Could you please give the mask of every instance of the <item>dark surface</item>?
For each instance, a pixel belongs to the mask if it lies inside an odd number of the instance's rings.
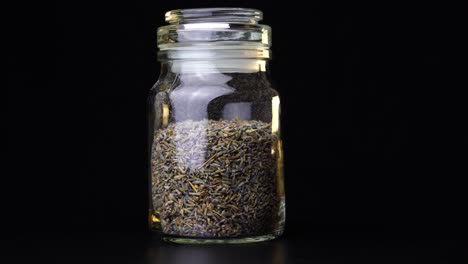
[[[192,1],[96,1],[92,3],[60,1],[55,4],[18,2],[6,27],[8,73],[6,95],[7,118],[3,122],[6,132],[6,166],[2,168],[2,180],[13,180],[13,185],[3,181],[1,220],[6,220],[4,236],[17,239],[4,244],[15,247],[15,258],[34,260],[38,257],[61,263],[139,263],[156,263],[157,259],[205,259],[202,263],[248,258],[248,251],[267,262],[276,254],[275,261],[288,263],[343,262],[350,260],[380,262],[425,262],[450,263],[450,259],[460,255],[457,244],[450,240],[424,240],[429,239],[466,239],[466,190],[468,131],[466,125],[466,81],[455,80],[466,75],[455,62],[461,58],[457,46],[464,30],[456,29],[466,15],[457,12],[465,9],[443,2],[418,4],[374,1],[369,3],[314,1],[311,8],[303,7],[303,1]],[[281,94],[287,204],[287,233],[283,240],[268,244],[236,247],[222,254],[217,249],[150,245],[136,236],[127,237],[125,232],[146,232],[148,200],[146,102],[148,91],[157,79],[159,67],[156,57],[156,28],[164,24],[164,12],[177,7],[238,6],[255,7],[265,11],[264,23],[273,27],[273,45],[272,76]]]
[[[182,264],[263,263],[279,264],[324,263],[448,263],[466,263],[468,259],[468,249],[467,244],[460,241],[447,239],[443,240],[399,239],[364,239],[360,236],[355,234],[344,238],[332,238],[294,237],[259,243],[240,245],[181,245],[162,243],[157,238],[153,238],[139,234],[129,233],[118,234],[114,233],[57,234],[32,233],[18,238],[8,244],[16,249],[1,256],[9,258],[7,263],[41,263],[85,263]]]

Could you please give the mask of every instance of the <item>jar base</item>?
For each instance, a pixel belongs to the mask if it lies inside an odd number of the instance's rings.
[[[206,238],[196,238],[182,237],[163,235],[162,239],[166,242],[182,244],[240,244],[253,243],[267,241],[275,239],[279,237],[283,232],[283,230],[270,234],[258,236],[245,237],[239,238],[212,238],[214,239]]]

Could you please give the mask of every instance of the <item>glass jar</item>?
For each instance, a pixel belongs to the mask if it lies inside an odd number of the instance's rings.
[[[254,9],[234,8],[211,8],[174,10],[166,13],[166,21],[171,24],[158,28],[158,59],[161,63],[161,71],[159,79],[149,93],[149,135],[151,194],[150,220],[152,229],[161,233],[164,240],[182,243],[241,243],[267,240],[275,238],[282,234],[285,221],[285,198],[283,178],[283,158],[280,134],[280,100],[277,92],[273,89],[268,76],[268,62],[270,58],[271,30],[268,26],[257,24],[262,18],[262,12]]]

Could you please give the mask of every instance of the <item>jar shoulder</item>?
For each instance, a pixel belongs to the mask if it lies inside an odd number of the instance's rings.
[[[265,78],[261,79],[244,78],[240,77],[224,80],[219,80],[217,81],[212,78],[210,81],[190,80],[182,80],[178,79],[170,80],[158,80],[152,88],[150,89],[149,96],[153,98],[158,97],[166,97],[170,100],[203,98],[206,99],[214,99],[220,97],[225,97],[240,100],[256,100],[269,99],[272,97],[279,96],[278,92],[269,80]]]

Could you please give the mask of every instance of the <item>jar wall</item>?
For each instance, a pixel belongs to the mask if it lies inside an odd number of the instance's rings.
[[[151,226],[169,239],[252,239],[278,236],[282,233],[285,219],[282,153],[279,122],[280,104],[278,93],[272,88],[267,75],[264,61],[258,61],[258,71],[229,70],[193,67],[182,70],[172,61],[167,61],[162,64],[161,74],[157,83],[151,90],[149,100],[149,146],[151,189]]]

